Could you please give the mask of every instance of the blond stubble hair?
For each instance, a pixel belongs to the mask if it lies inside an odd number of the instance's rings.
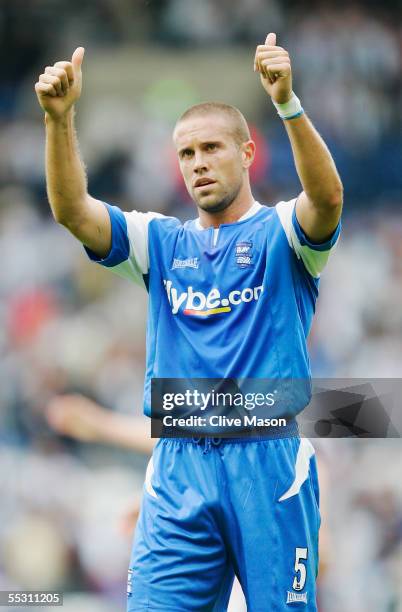
[[[206,102],[192,106],[183,113],[176,122],[174,133],[175,133],[180,123],[188,119],[196,116],[221,115],[228,119],[232,125],[231,132],[236,143],[238,145],[251,140],[250,131],[246,120],[241,111],[234,106],[218,102]]]

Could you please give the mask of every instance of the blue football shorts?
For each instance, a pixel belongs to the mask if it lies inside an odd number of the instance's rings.
[[[274,437],[254,439],[224,439],[220,438],[184,439],[161,438],[157,444],[147,469],[141,510],[135,533],[128,578],[127,612],[162,610],[166,612],[221,612],[226,611],[235,574],[239,577],[249,612],[277,612],[296,610],[317,611],[315,587],[318,566],[318,534],[320,522],[318,483],[314,450],[310,442],[296,434],[291,437]]]

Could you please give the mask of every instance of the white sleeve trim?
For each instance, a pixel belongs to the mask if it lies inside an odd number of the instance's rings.
[[[154,212],[150,212],[144,213],[136,211],[124,212],[127,224],[127,232],[130,248],[129,260],[119,265],[126,267],[131,277],[135,276],[148,274],[150,265],[149,259],[148,240],[148,227],[150,222],[156,218],[163,218],[164,215]]]
[[[293,224],[293,213],[297,198],[287,201],[281,201],[275,207],[281,223],[286,235],[289,245],[295,253],[298,258],[302,260],[305,267],[311,276],[315,278],[319,278],[329,258],[330,254],[335,247],[338,241],[331,247],[326,250],[321,250],[315,249],[307,245],[301,245]]]

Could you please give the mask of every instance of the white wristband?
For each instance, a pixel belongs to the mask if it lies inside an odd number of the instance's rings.
[[[280,118],[286,120],[295,118],[303,114],[304,112],[299,99],[293,91],[291,97],[286,103],[280,104],[272,101],[277,111]]]

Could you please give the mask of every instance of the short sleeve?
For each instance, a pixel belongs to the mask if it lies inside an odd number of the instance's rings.
[[[289,245],[294,251],[297,257],[303,261],[305,267],[311,276],[318,279],[325,266],[331,253],[338,241],[341,229],[341,221],[338,225],[330,239],[323,243],[314,243],[310,241],[299,224],[296,214],[296,197],[292,200],[279,202],[275,207],[281,223],[286,235]]]
[[[143,213],[135,211],[123,212],[120,208],[104,203],[110,216],[111,226],[111,248],[109,254],[104,258],[99,258],[89,247],[84,247],[90,259],[110,269],[117,274],[134,282],[143,287],[147,287],[144,278],[149,272],[148,231],[149,223],[155,218],[164,216],[154,212]]]

